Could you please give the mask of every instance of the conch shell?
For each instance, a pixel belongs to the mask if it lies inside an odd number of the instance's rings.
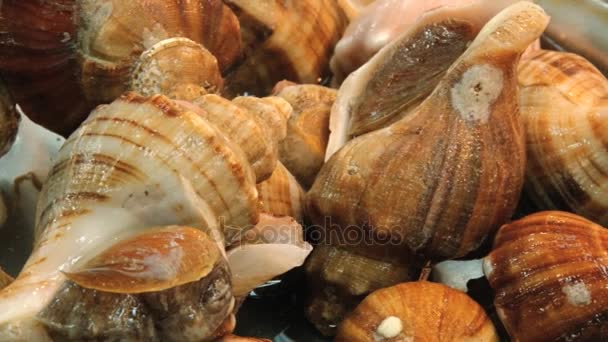
[[[288,122],[286,138],[281,141],[279,147],[279,157],[282,163],[292,172],[305,188],[310,188],[323,164],[329,135],[329,118],[331,109],[336,97],[336,90],[316,85],[292,85],[275,87],[281,90],[275,94],[290,103],[294,111]]]
[[[396,285],[373,292],[340,324],[335,341],[361,342],[394,341],[465,341],[498,342],[499,340],[493,325],[481,306],[465,294],[461,292],[442,285],[423,281],[418,281]]]
[[[575,54],[542,50],[521,61],[519,69],[520,99],[521,112],[526,131],[528,163],[525,190],[527,196],[541,209],[559,209],[573,212],[604,225],[608,224],[608,152],[605,147],[608,136],[605,132],[608,127],[608,80],[590,62]]]
[[[435,261],[461,257],[479,247],[485,239],[510,218],[515,209],[524,180],[525,160],[524,134],[518,119],[516,69],[520,54],[541,34],[549,19],[540,7],[528,2],[521,2],[508,7],[488,22],[468,49],[449,69],[431,95],[409,115],[388,127],[351,140],[325,164],[307,196],[307,211],[314,223],[325,228],[325,235],[351,236],[351,230],[363,237],[353,242],[336,239],[329,240],[332,247],[367,258],[378,260],[408,259],[407,254],[416,254]],[[312,264],[322,255],[315,250],[308,262]]]
[[[495,293],[495,305],[500,318],[514,341],[599,341],[608,336],[608,318],[605,311],[608,305],[608,230],[579,216],[564,212],[548,211],[531,215],[502,227],[495,238],[493,251],[484,259],[484,271]]]
[[[232,280],[224,249],[258,223],[260,214],[256,186],[256,174],[245,151],[235,143],[234,132],[228,133],[203,116],[204,109],[158,95],[148,98],[130,93],[108,105],[98,107],[63,146],[43,188],[38,208],[36,245],[33,253],[18,278],[0,293],[0,340],[50,336],[59,339],[92,339],[102,336],[138,337],[144,339],[180,340],[209,340],[228,333],[234,328]],[[286,125],[291,108],[279,99],[257,99],[262,102],[278,103],[273,114]],[[250,116],[268,116],[270,111],[263,113],[251,112]]]

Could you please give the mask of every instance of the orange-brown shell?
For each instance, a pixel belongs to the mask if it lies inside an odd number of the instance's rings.
[[[520,101],[520,109],[526,132],[528,162],[526,176],[525,192],[540,209],[547,210],[555,209],[573,212],[604,225],[608,224],[608,152],[605,148],[608,144],[608,80],[589,62],[582,57],[570,53],[540,50],[522,60],[519,67]]]
[[[292,174],[279,161],[276,167],[269,179],[257,184],[258,195],[258,199],[260,203],[261,211],[278,217],[285,216],[289,216],[299,222],[303,222],[303,207],[304,191]]]
[[[185,37],[201,44],[215,56],[222,71],[231,65],[241,52],[239,22],[233,12],[220,0],[206,0],[169,2],[160,0],[147,1],[91,0],[26,1],[8,0],[0,8],[0,27],[3,32],[0,41],[0,71],[15,99],[32,119],[55,131],[66,134],[72,131],[95,105],[111,101],[128,89],[130,74],[136,60],[142,52],[161,40],[173,37]]]
[[[279,147],[280,159],[283,163],[306,188],[310,188],[323,164],[329,135],[329,117],[331,109],[336,97],[336,90],[316,85],[293,85],[291,86],[280,86],[281,90],[276,94],[291,104],[294,111],[288,123],[286,138],[281,141]]]
[[[179,226],[151,228],[143,233],[117,243],[88,261],[74,272],[65,272],[67,277],[82,287],[106,292],[130,294],[160,291],[197,281],[209,274],[223,256],[216,243],[204,232],[194,228]]]
[[[570,213],[554,211],[547,211],[534,214],[501,227],[496,237],[493,251],[484,259],[484,271],[495,293],[495,303],[499,316],[514,341],[599,341],[608,334],[608,230],[581,217]]]
[[[518,201],[524,178],[525,158],[524,136],[519,121],[517,101],[516,67],[519,55],[541,34],[549,19],[540,7],[528,2],[519,2],[504,10],[487,24],[467,50],[450,68],[430,96],[410,114],[389,126],[353,139],[332,156],[321,170],[307,196],[308,213],[316,224],[325,226],[326,218],[331,217],[332,223],[345,230],[350,226],[364,228],[379,236],[388,236],[394,243],[383,248],[368,246],[355,251],[377,259],[389,251],[418,253],[435,260],[461,257],[479,247],[484,239],[510,218]],[[495,36],[508,37],[496,40]],[[356,249],[349,245],[343,248]]]
[[[464,293],[443,285],[422,281],[401,284],[379,290],[372,293],[345,319],[339,327],[335,341],[354,342],[407,341],[471,341],[484,342],[499,341],[494,327],[482,307]],[[386,323],[393,323],[398,326],[388,327]],[[401,324],[401,330],[398,325],[399,320]]]
[[[261,96],[268,94],[277,81],[284,79],[300,83],[318,83],[329,75],[329,59],[334,47],[346,25],[347,19],[335,0],[302,0],[294,1],[272,0],[225,0],[240,19],[244,53],[244,57],[234,69],[226,77],[226,94],[237,95],[246,93]]]

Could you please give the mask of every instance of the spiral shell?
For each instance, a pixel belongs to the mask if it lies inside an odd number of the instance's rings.
[[[48,2],[11,0],[4,2],[0,10],[0,26],[4,27],[5,38],[0,40],[0,71],[16,100],[33,120],[61,133],[68,133],[81,122],[95,105],[112,101],[128,89],[132,72],[140,54],[162,40],[174,37],[188,38],[204,46],[217,59],[221,71],[231,65],[241,52],[239,22],[230,9],[219,0],[202,0],[186,2],[148,1],[86,0],[82,1],[66,0]]]
[[[234,69],[226,75],[226,94],[232,96],[241,95],[246,93],[261,96],[268,94],[276,83],[284,79],[300,83],[318,83],[329,75],[328,61],[335,45],[347,24],[347,19],[335,0],[303,0],[293,1],[271,0],[226,0],[227,4],[232,8],[239,18],[241,25],[242,38],[244,47],[244,57]]]
[[[202,115],[203,109],[161,96],[146,98],[130,93],[108,105],[98,107],[63,146],[44,186],[39,201],[35,250],[17,280],[0,293],[0,340],[24,337],[11,335],[32,323],[42,334],[77,339],[94,338],[106,333],[126,333],[132,323],[139,326],[129,333],[166,340],[197,340],[213,338],[224,322],[230,319],[234,302],[231,290],[231,278],[223,249],[258,222],[259,212],[255,172],[247,157],[246,146],[239,146],[236,132],[225,132]],[[249,113],[246,119],[251,120],[258,114],[265,117],[264,122],[281,122],[284,128],[291,108],[278,104],[275,111]],[[122,310],[126,315],[111,315],[117,308],[138,307],[143,305],[150,310]],[[77,301],[86,303],[67,315],[66,307]],[[162,317],[162,323],[155,321],[151,331],[149,323]],[[101,298],[97,308],[91,298]],[[158,303],[173,303],[165,307]],[[32,320],[36,315],[39,323]]]
[[[282,163],[292,172],[305,188],[310,188],[323,164],[329,135],[329,117],[331,109],[336,97],[336,90],[316,85],[294,85],[283,87],[276,95],[288,101],[294,110],[293,114],[288,122],[286,138],[281,141],[279,147],[279,156]]]
[[[608,177],[608,152],[605,147],[608,136],[604,133],[608,127],[608,80],[590,63],[581,57],[570,53],[547,51],[542,50],[523,60],[519,68],[520,102],[522,117],[526,129],[528,162],[525,190],[527,194],[540,209],[559,209],[573,212],[603,224],[608,224]]]
[[[463,55],[452,65],[433,92],[415,111],[390,126],[353,139],[331,157],[321,170],[307,197],[307,212],[314,224],[323,228],[329,244],[339,250],[383,263],[399,263],[403,268],[415,266],[413,254],[435,261],[462,257],[479,247],[487,237],[510,218],[514,211],[523,184],[525,163],[524,137],[517,115],[517,99],[516,66],[520,55],[543,31],[548,19],[540,7],[528,2],[520,2],[505,9],[488,23]],[[347,237],[354,233],[364,238],[350,241],[338,237]],[[333,285],[319,280],[318,287]],[[324,273],[323,266],[312,273]],[[497,41],[496,36],[507,37]],[[385,283],[381,286],[389,286],[395,283]]]
[[[495,238],[493,251],[484,259],[484,271],[495,293],[495,304],[500,318],[514,341],[599,341],[608,334],[608,277],[606,271],[608,264],[608,230],[579,216],[565,212],[549,211],[531,215],[502,227]]]
[[[262,212],[271,214],[278,217],[287,216],[291,217],[299,222],[303,222],[303,213],[304,191],[292,174],[279,162],[276,167],[270,178],[262,182],[257,184],[258,196]]]
[[[362,342],[393,341],[463,341],[495,342],[499,341],[494,327],[482,307],[464,293],[450,288],[446,286],[423,281],[400,284],[379,290],[372,293],[344,320],[338,329],[336,341]]]

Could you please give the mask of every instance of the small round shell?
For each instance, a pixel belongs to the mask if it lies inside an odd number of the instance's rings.
[[[495,292],[495,305],[499,316],[514,341],[600,341],[602,337],[608,336],[608,266],[608,230],[579,216],[565,212],[549,211],[534,214],[504,226],[499,231],[494,243],[494,250],[484,259],[484,272]]]
[[[401,284],[379,290],[369,295],[339,326],[336,341],[341,342],[424,341],[467,341],[490,342],[499,341],[494,327],[482,307],[464,293],[443,285],[422,281]]]

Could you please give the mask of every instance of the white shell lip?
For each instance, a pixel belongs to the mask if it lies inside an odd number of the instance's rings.
[[[35,223],[35,214],[38,197],[40,190],[38,186],[45,181],[50,169],[59,150],[65,140],[62,136],[58,135],[31,121],[23,112],[18,105],[17,110],[20,117],[17,135],[9,151],[0,158],[0,190],[4,198],[7,209],[7,223],[0,228],[0,258],[4,259],[6,257],[10,260],[20,259],[24,261],[31,248]],[[26,245],[26,250],[17,250]]]

